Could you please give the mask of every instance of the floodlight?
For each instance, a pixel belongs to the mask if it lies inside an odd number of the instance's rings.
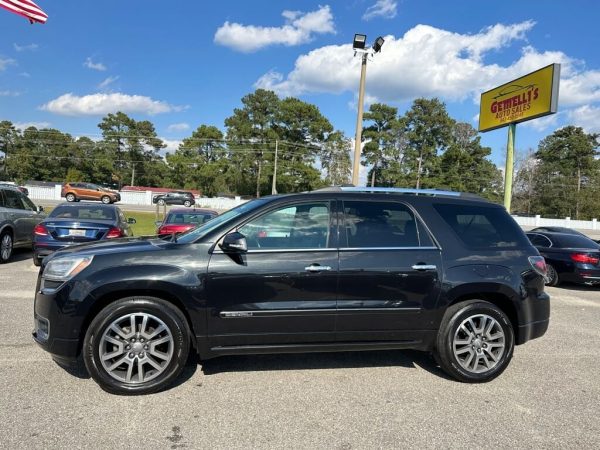
[[[376,39],[376,40],[372,47],[375,53],[380,52],[382,47],[384,43],[384,38],[380,36]]]
[[[364,49],[366,45],[366,35],[364,34],[355,34],[354,36],[353,45],[353,49]]]

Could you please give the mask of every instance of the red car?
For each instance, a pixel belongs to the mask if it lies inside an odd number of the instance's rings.
[[[176,233],[182,233],[205,223],[219,215],[215,210],[199,209],[180,208],[170,210],[164,220],[156,223],[158,227],[157,232],[158,236],[164,236]]]

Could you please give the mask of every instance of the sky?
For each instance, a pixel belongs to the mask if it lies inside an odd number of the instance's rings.
[[[0,120],[10,120],[19,127],[52,127],[76,136],[98,136],[97,125],[105,114],[121,110],[138,120],[151,120],[171,151],[200,124],[214,125],[224,130],[224,121],[241,103],[240,98],[260,87],[316,104],[336,128],[354,137],[361,60],[352,53],[353,34],[366,33],[369,45],[380,35],[386,39],[383,47],[367,64],[366,107],[373,102],[388,103],[404,113],[416,97],[437,97],[444,101],[452,118],[477,126],[480,93],[551,63],[562,64],[558,113],[517,125],[516,151],[536,148],[540,140],[561,126],[575,124],[590,132],[600,132],[600,34],[597,28],[600,3],[594,0],[505,0],[500,2],[411,0],[279,1],[268,0],[213,2],[204,1],[110,0],[97,1],[83,0],[36,1],[49,16],[47,23],[30,25],[26,20],[0,8]],[[506,128],[481,133],[482,144],[492,148],[492,162],[503,167],[507,133]]]

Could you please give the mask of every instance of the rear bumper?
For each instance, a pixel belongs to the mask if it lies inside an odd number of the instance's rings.
[[[530,340],[538,338],[544,335],[548,328],[550,316],[550,296],[544,292],[538,292],[537,295],[529,297],[523,302],[521,312],[521,319],[526,319],[519,323],[516,332],[516,345],[523,344]]]

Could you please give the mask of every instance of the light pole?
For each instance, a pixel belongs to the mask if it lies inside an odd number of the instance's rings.
[[[359,88],[358,109],[357,117],[353,166],[352,181],[353,186],[357,186],[359,182],[359,172],[361,152],[362,128],[365,84],[367,60],[368,56],[380,52],[384,41],[383,37],[378,37],[371,48],[366,48],[366,35],[362,34],[355,34],[353,42],[353,48],[356,54],[361,54],[361,72]]]

